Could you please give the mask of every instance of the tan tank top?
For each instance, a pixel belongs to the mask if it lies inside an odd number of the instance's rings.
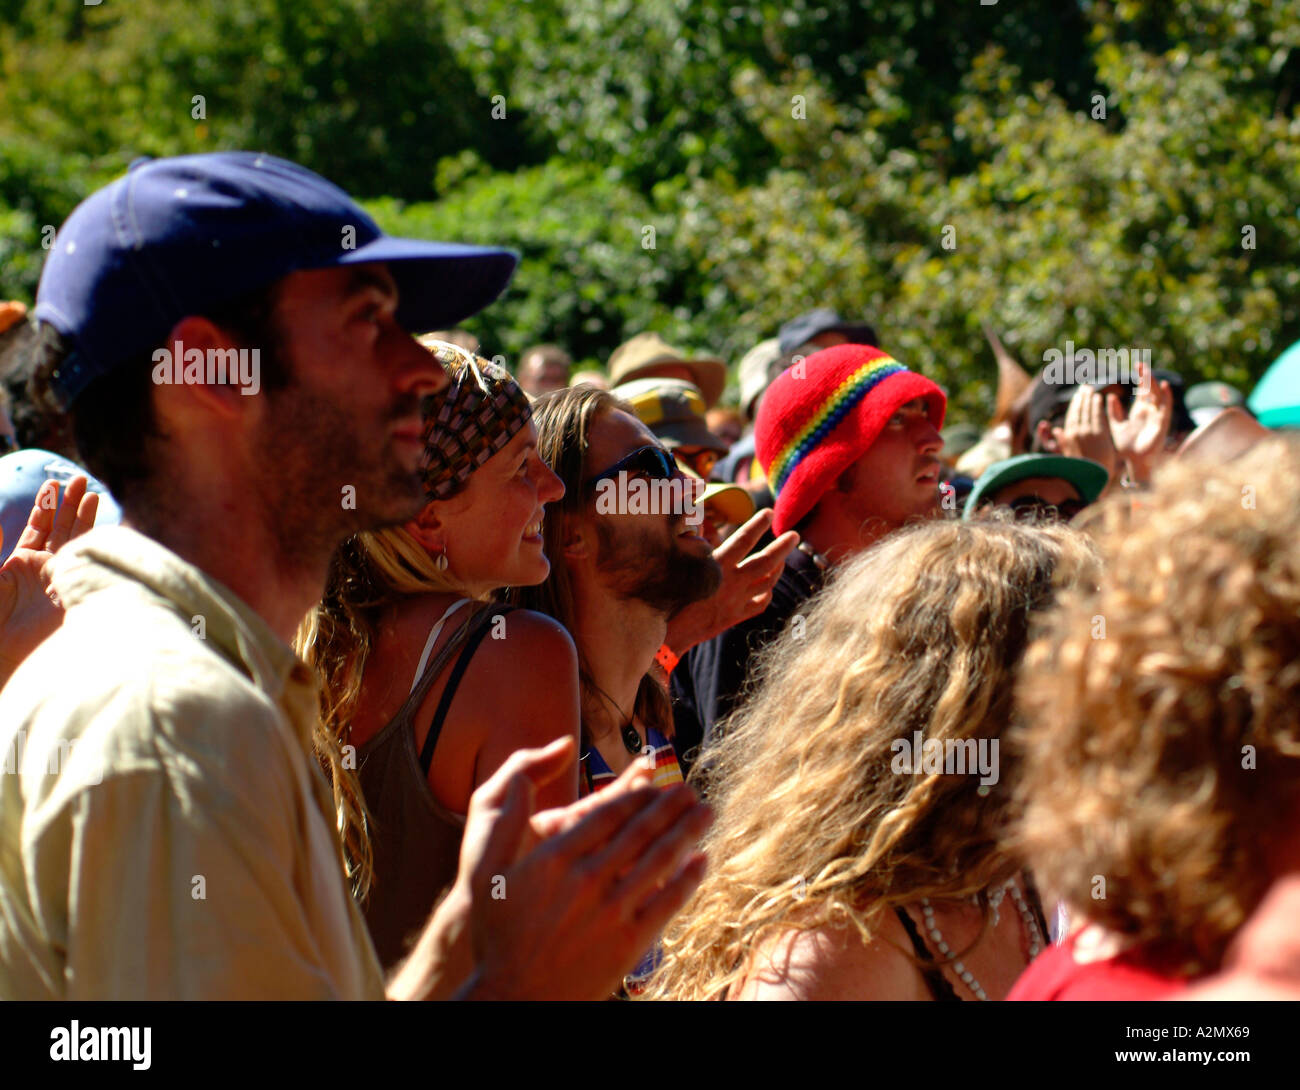
[[[380,962],[387,970],[405,957],[441,895],[455,880],[465,817],[452,813],[437,800],[428,786],[428,765],[415,750],[414,718],[429,690],[459,650],[465,652],[446,688],[430,729],[430,743],[434,743],[459,679],[478,641],[466,646],[470,635],[485,632],[484,614],[504,610],[500,605],[488,605],[472,612],[426,668],[426,660],[447,618],[469,600],[463,598],[447,610],[430,633],[409,696],[392,720],[358,750],[358,779],[372,819],[371,834],[374,868],[371,890],[363,910]],[[432,760],[432,744],[425,744],[426,756]]]

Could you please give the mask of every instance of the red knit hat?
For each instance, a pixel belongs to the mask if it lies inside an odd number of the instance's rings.
[[[782,373],[766,390],[755,423],[755,451],[776,499],[773,532],[780,534],[796,525],[834,485],[841,475],[867,452],[897,408],[917,398],[926,398],[931,423],[936,430],[941,429],[946,410],[946,395],[933,381],[904,367],[877,347],[846,343],[817,352]]]

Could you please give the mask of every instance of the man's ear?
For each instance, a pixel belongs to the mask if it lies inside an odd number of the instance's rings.
[[[436,509],[436,501],[429,501],[417,516],[402,526],[424,548],[432,554],[440,554],[446,550],[446,528],[439,518]]]
[[[165,343],[153,353],[155,384],[161,386],[180,386],[197,405],[226,416],[236,415],[250,400],[240,392],[242,388],[237,382],[206,382],[207,369],[206,362],[213,353],[241,347],[225,330],[203,316],[188,316],[175,323]],[[187,362],[204,378],[198,382],[185,382],[184,378]],[[194,352],[200,353],[202,362],[195,364]]]
[[[562,538],[563,543],[562,548],[564,557],[568,560],[578,560],[587,558],[590,552],[588,543],[590,531],[584,520],[579,518],[567,517],[564,522]]]

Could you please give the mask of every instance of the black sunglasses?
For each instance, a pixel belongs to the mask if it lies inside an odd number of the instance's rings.
[[[1068,500],[1059,504],[1052,504],[1037,495],[1025,495],[1009,502],[1008,506],[1016,512],[1017,521],[1054,521],[1069,522],[1088,505],[1080,500]]]
[[[587,490],[593,489],[603,480],[619,478],[620,473],[637,474],[653,480],[668,480],[680,475],[680,471],[671,455],[663,448],[656,445],[646,445],[631,452],[612,466],[585,481],[583,487]]]

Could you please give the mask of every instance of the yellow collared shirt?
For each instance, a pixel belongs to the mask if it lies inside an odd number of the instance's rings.
[[[123,526],[94,530],[63,549],[52,562],[54,587],[67,612],[62,626],[23,662],[0,695],[0,997],[17,999],[383,999],[383,978],[360,913],[346,887],[328,787],[310,749],[317,694],[311,673],[254,612],[231,592],[156,542]]]

